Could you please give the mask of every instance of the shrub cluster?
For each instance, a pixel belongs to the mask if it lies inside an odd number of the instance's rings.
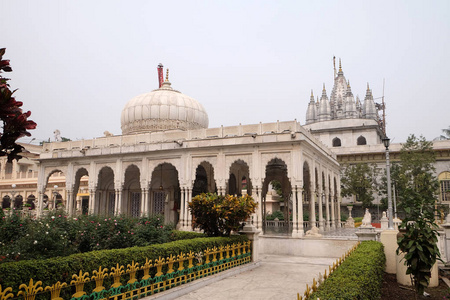
[[[385,266],[385,257],[382,243],[371,241],[363,241],[360,245],[319,287],[317,291],[311,295],[309,299],[357,299],[380,299],[381,295],[381,287],[383,278],[383,274]]]
[[[246,195],[238,197],[231,195],[220,195],[209,193],[202,193],[202,194],[195,196],[188,204],[193,217],[194,227],[197,227],[204,231],[208,236],[229,236],[232,231],[237,232],[241,227],[246,219],[256,210],[257,204],[250,195]]]
[[[107,217],[83,215],[76,217],[69,217],[61,211],[52,212],[45,217],[38,219],[33,219],[29,217],[21,217],[19,211],[12,211],[11,215],[6,217],[0,208],[0,263],[8,261],[17,261],[27,259],[41,259],[87,252],[95,250],[114,249],[163,243],[179,239],[198,237],[198,234],[188,233],[173,233],[173,225],[164,225],[164,216],[156,216],[148,218],[134,218],[122,216]]]
[[[58,281],[70,283],[73,274],[78,274],[81,270],[92,275],[93,270],[98,270],[100,266],[109,270],[117,265],[126,267],[133,262],[137,262],[141,266],[146,262],[146,258],[153,261],[161,257],[167,258],[171,255],[177,255],[181,253],[188,253],[192,251],[196,253],[203,251],[207,248],[220,247],[228,244],[241,243],[249,239],[245,236],[233,236],[229,237],[206,237],[175,241],[163,244],[152,245],[143,247],[134,247],[125,249],[105,250],[81,253],[68,256],[37,260],[25,260],[17,262],[9,262],[0,264],[0,284],[4,288],[9,287],[13,287],[13,293],[17,294],[18,288],[21,283],[28,283],[31,277],[35,282],[38,280],[42,281],[43,287],[54,284]],[[86,288],[91,289],[96,285],[91,281]],[[64,296],[62,293],[63,298],[70,298],[71,295],[68,290]],[[139,270],[137,274],[140,279],[144,270]],[[125,283],[129,276],[124,275],[122,279]],[[105,286],[111,282],[105,282]]]

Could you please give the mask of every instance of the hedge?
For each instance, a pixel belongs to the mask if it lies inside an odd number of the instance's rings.
[[[249,239],[245,236],[237,235],[229,237],[222,237],[198,238],[176,241],[163,244],[159,244],[142,247],[135,247],[120,249],[95,251],[71,255],[69,256],[38,260],[27,260],[16,262],[9,262],[0,265],[0,284],[3,290],[8,287],[13,287],[13,292],[16,296],[20,285],[24,283],[28,284],[31,278],[35,281],[42,281],[42,286],[52,285],[58,281],[70,283],[73,274],[78,274],[80,271],[87,272],[92,276],[92,270],[98,270],[100,266],[110,269],[117,264],[122,265],[126,268],[133,261],[137,262],[141,265],[145,263],[146,259],[153,260],[163,257],[165,258],[174,255],[191,251],[196,252],[202,251],[207,248],[218,247],[223,245],[247,241]],[[127,276],[123,276],[123,280],[127,279]]]
[[[197,232],[172,230],[174,231],[171,232],[170,239],[172,241],[184,240],[191,239],[205,237],[207,237],[206,234]]]
[[[311,295],[309,299],[326,299],[330,300],[337,299],[380,299],[381,295],[381,289],[386,260],[384,253],[383,246],[380,242],[370,241],[363,241],[357,249],[321,284],[316,292]]]

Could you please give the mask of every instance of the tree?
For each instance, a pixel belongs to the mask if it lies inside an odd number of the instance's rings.
[[[401,224],[400,228],[405,230],[404,235],[398,239],[398,246],[397,253],[402,252],[406,254],[404,258],[407,269],[407,274],[410,274],[412,282],[418,294],[423,294],[424,289],[429,283],[432,267],[440,257],[439,250],[437,246],[437,230],[438,226],[435,222],[435,206],[437,199],[437,194],[439,183],[434,173],[434,167],[435,157],[432,148],[432,142],[426,141],[424,137],[418,138],[411,134],[403,145],[400,154],[399,172],[396,184],[396,188],[398,196],[401,200],[400,204],[405,213],[405,217]]]
[[[450,139],[450,127],[449,125],[448,129],[442,129],[442,132],[445,134],[443,135],[442,136],[441,134],[440,139],[445,140],[446,140]]]
[[[341,195],[345,197],[355,195],[357,201],[362,203],[363,209],[371,206],[374,199],[373,193],[377,191],[376,184],[376,178],[379,171],[376,165],[370,165],[366,163],[357,163],[359,164],[350,165],[346,166],[343,170],[341,178]]]
[[[10,162],[15,159],[19,160],[22,157],[18,154],[25,148],[15,142],[22,137],[31,135],[27,130],[36,129],[36,123],[27,119],[31,115],[31,111],[23,112],[20,107],[24,104],[22,102],[16,101],[13,95],[16,90],[11,91],[8,83],[9,79],[2,76],[2,72],[11,72],[12,68],[10,67],[9,60],[3,60],[6,49],[1,47],[0,52],[0,118],[3,124],[3,132],[0,133],[0,156],[7,156],[8,162]]]
[[[257,204],[250,195],[246,195],[239,197],[228,195],[224,196],[210,193],[203,193],[196,196],[188,203],[191,212],[193,216],[194,226],[200,228],[209,236],[229,236],[232,231],[238,231],[244,221],[255,211]]]

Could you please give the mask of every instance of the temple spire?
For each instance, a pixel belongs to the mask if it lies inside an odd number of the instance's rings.
[[[169,80],[169,70],[167,67],[166,72],[166,77],[165,81],[168,82]]]

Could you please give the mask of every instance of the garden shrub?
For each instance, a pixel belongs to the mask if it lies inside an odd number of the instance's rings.
[[[191,239],[205,237],[206,237],[206,234],[202,233],[186,231],[181,231],[173,230],[171,233],[170,237],[170,241],[173,241]]]
[[[239,197],[231,195],[220,195],[209,193],[202,193],[202,194],[195,196],[188,204],[193,217],[194,227],[197,227],[204,231],[208,236],[229,236],[232,231],[237,232],[240,228],[245,220],[256,210],[257,204],[250,195],[246,195]]]
[[[36,220],[29,217],[21,217],[19,212],[13,211],[10,217],[0,217],[0,263],[30,259],[41,259],[87,252],[95,250],[116,249],[137,246],[145,246],[158,243],[163,243],[184,238],[180,233],[175,239],[172,233],[173,225],[164,225],[164,216],[155,216],[147,218],[134,218],[122,216],[107,217],[87,215],[83,215],[76,217],[69,217],[62,211],[55,210],[51,212],[46,216]],[[186,233],[185,237],[190,236]]]
[[[363,241],[358,247],[319,287],[317,291],[311,295],[309,299],[326,299],[330,300],[337,299],[380,299],[381,295],[381,287],[383,279],[383,275],[385,266],[385,257],[382,243],[371,241]]]
[[[100,266],[109,270],[117,264],[123,265],[126,270],[128,264],[131,264],[133,260],[142,266],[145,262],[147,258],[154,261],[160,257],[166,258],[171,255],[177,255],[182,252],[184,253],[204,251],[207,248],[212,248],[234,243],[241,243],[248,240],[247,236],[235,235],[237,236],[225,237],[197,238],[186,240],[181,240],[167,243],[141,247],[134,247],[122,249],[95,251],[71,255],[70,256],[36,260],[27,260],[16,262],[7,262],[0,265],[0,284],[4,290],[7,287],[13,287],[13,294],[17,294],[19,285],[23,283],[28,284],[31,277],[35,282],[39,280],[43,282],[43,287],[54,284],[58,281],[70,283],[73,274],[78,274],[80,270],[87,272],[92,276],[92,270],[98,270]],[[70,291],[66,291],[63,298],[70,298]],[[129,276],[125,275],[121,277],[125,282]],[[91,281],[90,285],[91,289],[95,284]],[[138,273],[139,278],[142,274],[142,269]],[[108,283],[109,277],[105,282],[105,287]]]
[[[280,220],[284,220],[284,216],[283,212],[282,212],[278,210],[279,211],[274,211],[273,213],[269,214],[266,216],[266,220],[275,220],[277,217],[279,221]]]

